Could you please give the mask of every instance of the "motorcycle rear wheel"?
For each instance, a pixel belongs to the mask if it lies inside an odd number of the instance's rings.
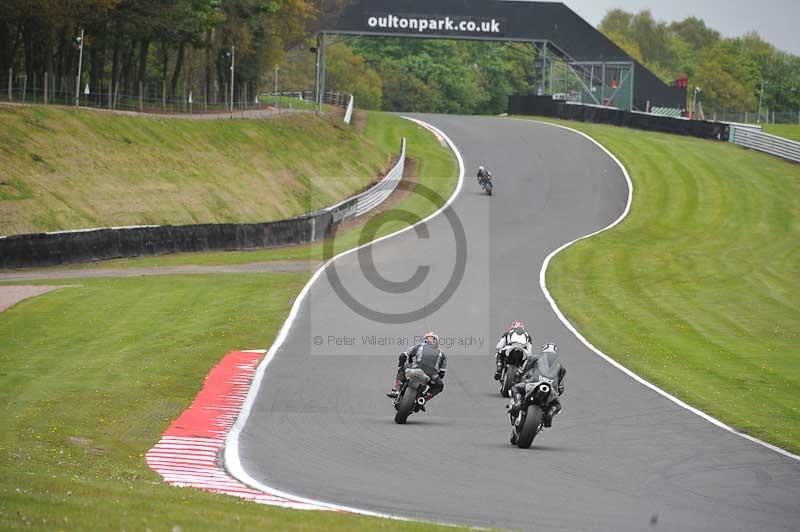
[[[400,399],[400,403],[395,418],[395,422],[398,424],[405,424],[409,416],[412,412],[414,408],[416,397],[416,392],[410,388],[406,388],[403,393],[402,397]]]
[[[518,428],[519,434],[517,444],[519,448],[526,449],[530,448],[535,438],[539,431],[544,413],[542,409],[537,405],[529,405],[522,427]]]
[[[505,366],[502,378],[501,395],[506,398],[510,397],[510,392],[512,387],[516,384],[515,379],[518,368],[517,365],[509,364]]]

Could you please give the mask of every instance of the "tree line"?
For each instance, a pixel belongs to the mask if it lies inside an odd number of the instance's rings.
[[[431,39],[411,39],[368,37],[332,39],[327,52],[327,88],[354,94],[358,107],[403,112],[425,112],[479,114],[499,114],[507,111],[508,97],[514,94],[531,92],[534,82],[534,73],[531,67],[535,53],[531,44],[519,44]],[[305,50],[297,50],[289,54],[281,71],[284,85],[299,87],[314,85],[314,57]]]
[[[256,87],[266,71],[281,61],[284,51],[303,42],[316,23],[320,5],[307,0],[0,0],[0,73],[5,74],[9,69],[26,74],[29,78],[44,73],[62,78],[75,77],[77,70],[80,31],[84,29],[83,74],[81,82],[102,90],[111,85],[134,88],[140,83],[161,83],[170,98],[176,97],[179,82],[203,82],[208,86],[220,86],[230,80],[231,48],[235,46],[235,83],[251,83]]]
[[[135,87],[140,83],[157,83],[170,99],[176,98],[187,83],[223,88],[230,80],[231,47],[236,46],[235,84],[271,88],[272,66],[281,65],[281,88],[304,89],[314,86],[314,36],[350,2],[343,0],[0,0],[0,77],[10,68],[29,77],[43,74],[74,79],[78,58],[77,35],[85,29],[83,82],[100,91],[112,86]],[[332,41],[328,54],[328,89],[354,93],[361,107],[390,110],[495,114],[505,112],[509,95],[535,91],[534,50],[529,44],[365,37]],[[800,110],[800,57],[780,51],[753,32],[737,38],[725,38],[696,17],[670,23],[655,20],[649,11],[634,13],[612,9],[598,28],[632,56],[669,83],[688,75],[691,90],[700,86],[705,109],[755,110],[764,82],[763,104],[772,111]]]
[[[779,50],[752,31],[741,37],[723,38],[719,32],[707,26],[703,20],[693,17],[677,22],[668,23],[655,20],[649,10],[632,13],[617,9],[608,12],[598,28],[632,57],[646,66],[665,81],[670,82],[682,76],[688,76],[690,95],[696,86],[702,88],[701,97],[706,109],[752,111],[758,107],[763,82],[763,104],[765,108],[779,112],[800,110],[800,57]]]
[[[360,37],[346,39],[331,46],[328,55],[328,86],[332,89],[355,93],[360,106],[395,111],[453,112],[495,114],[505,112],[509,95],[534,93],[538,83],[533,65],[536,54],[531,45],[466,41]],[[668,84],[688,76],[690,101],[695,87],[703,88],[699,96],[705,110],[753,111],[758,107],[762,80],[764,84],[763,109],[797,112],[800,108],[800,57],[778,50],[754,32],[735,38],[724,38],[702,20],[694,17],[670,23],[656,21],[648,10],[633,14],[619,9],[608,12],[598,29]],[[306,53],[293,56],[287,62],[287,78],[299,85],[313,84],[313,58]]]

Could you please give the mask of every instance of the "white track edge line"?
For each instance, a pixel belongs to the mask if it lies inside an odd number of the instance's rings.
[[[306,296],[315,282],[327,268],[331,264],[338,259],[366,247],[399,235],[433,219],[450,207],[460,193],[464,182],[465,170],[463,159],[458,149],[451,139],[432,125],[416,119],[404,116],[402,118],[409,120],[432,132],[438,132],[445,140],[457,159],[459,170],[458,183],[454,192],[442,207],[421,221],[368,243],[341,253],[328,260],[317,270],[296,299],[278,335],[259,366],[254,377],[253,382],[240,414],[227,436],[224,452],[224,465],[229,474],[243,483],[258,490],[294,501],[300,502],[336,511],[341,511],[375,517],[387,518],[404,521],[421,521],[402,516],[372,511],[309,499],[278,490],[268,486],[251,477],[242,466],[238,450],[239,437],[247,421],[260,389],[266,369],[274,357],[276,352],[283,344]],[[448,525],[450,523],[435,523]]]
[[[629,190],[627,204],[623,213],[618,219],[608,226],[595,232],[576,239],[563,245],[547,256],[540,271],[540,286],[551,307],[561,322],[588,348],[607,362],[641,384],[647,387],[681,407],[695,414],[708,422],[745,439],[795,460],[800,460],[800,456],[791,452],[747,434],[741,432],[710,415],[688,404],[648,381],[602,352],[582,335],[563,314],[546,286],[546,273],[551,260],[562,251],[580,241],[588,239],[613,228],[623,221],[628,215],[631,208],[634,188],[633,183],[626,168],[614,154],[598,141],[584,132],[565,126],[537,120],[516,119],[560,128],[577,134],[587,139],[593,143],[609,156],[620,167],[628,184]]]

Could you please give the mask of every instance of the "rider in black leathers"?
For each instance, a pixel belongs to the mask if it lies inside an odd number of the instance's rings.
[[[542,348],[541,353],[529,357],[522,368],[517,372],[522,381],[512,388],[513,401],[510,406],[509,413],[512,421],[521,408],[526,385],[530,382],[538,382],[540,375],[553,380],[553,388],[556,396],[550,403],[542,419],[544,427],[550,427],[554,416],[561,412],[562,407],[559,398],[564,392],[564,379],[567,371],[561,364],[558,358],[558,346],[553,343],[547,343]]]
[[[480,186],[483,186],[486,180],[492,179],[492,175],[484,166],[480,166],[477,173],[478,182]]]
[[[406,379],[404,371],[408,368],[420,368],[430,377],[429,388],[426,398],[427,402],[443,391],[444,387],[443,381],[446,373],[447,360],[446,355],[439,349],[439,338],[435,333],[431,332],[425,334],[423,343],[415,346],[407,352],[401,353],[399,358],[397,375],[394,387],[386,396],[396,399]]]

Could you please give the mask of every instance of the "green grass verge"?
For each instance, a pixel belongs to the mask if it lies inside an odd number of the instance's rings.
[[[450,149],[441,145],[430,132],[411,122],[391,114],[379,112],[368,112],[364,134],[383,153],[399,153],[402,137],[407,139],[408,156],[419,162],[419,182],[446,200],[452,193],[457,183],[458,165]],[[322,242],[308,245],[295,246],[253,251],[179,254],[108,261],[78,265],[70,265],[66,268],[113,268],[146,267],[173,265],[227,265],[279,260],[299,260],[320,261],[324,255]],[[397,215],[398,210],[412,212],[423,218],[440,207],[419,194],[410,194],[395,209],[381,216],[378,238],[407,226]],[[353,228],[337,235],[334,248],[337,253],[355,247],[362,235],[362,228]]]
[[[173,530],[176,525],[185,530],[429,530],[430,526],[322,512],[304,512],[279,509],[191,489],[169,487],[145,464],[144,453],[158,441],[161,431],[191,403],[208,371],[229,350],[270,345],[294,298],[308,279],[308,274],[176,276],[123,279],[90,279],[77,281],[82,287],[68,288],[20,303],[0,315],[0,500],[0,530]]]
[[[800,125],[774,124],[772,125],[765,125],[763,128],[765,132],[774,135],[780,136],[793,141],[800,142]]]
[[[229,350],[269,346],[310,273],[293,274],[214,275],[68,280],[75,288],[68,288],[20,303],[0,315],[0,422],[4,427],[0,440],[0,529],[106,530],[110,529],[195,530],[400,530],[407,531],[439,529],[428,525],[321,512],[303,512],[267,507],[225,496],[167,486],[146,465],[143,454],[156,443],[166,426],[191,403],[208,371]],[[391,115],[375,115],[367,129],[389,150],[399,145],[400,137],[408,136],[426,177],[420,180],[447,198],[456,183],[454,158],[429,134]],[[206,256],[184,255],[184,263],[250,262],[257,253]],[[321,256],[319,245],[288,250],[304,257]],[[436,206],[424,205],[412,196],[403,204],[432,212]],[[383,232],[394,230],[399,223],[388,214]]]
[[[611,150],[628,167],[635,191],[631,214],[613,230],[574,245],[554,258],[547,276],[548,286],[567,317],[597,347],[637,373],[685,401],[747,433],[798,453],[800,449],[800,249],[797,238],[800,233],[800,167],[770,156],[723,143],[584,123],[558,122],[587,133]]]
[[[371,142],[358,128],[343,125],[339,115],[319,119],[309,112],[265,120],[193,120],[112,114],[89,110],[39,106],[27,107],[0,106],[0,234],[145,224],[186,224],[232,222],[258,222],[292,217],[336,203],[368,184],[381,170],[388,167],[393,152]]]

